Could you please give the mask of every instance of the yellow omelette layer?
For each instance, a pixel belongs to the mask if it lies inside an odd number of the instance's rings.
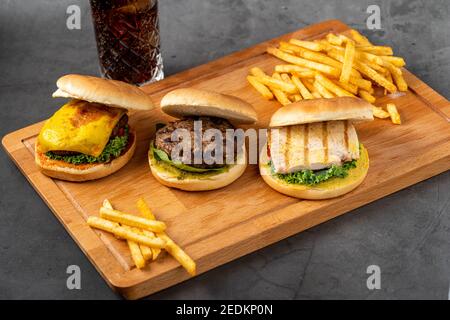
[[[95,103],[91,103],[79,100],[71,100],[57,111],[51,118],[46,121],[38,137],[40,152],[56,151],[56,150],[77,152],[97,157],[100,155],[108,142],[111,135],[112,131],[122,116],[126,113],[126,109],[111,107]]]

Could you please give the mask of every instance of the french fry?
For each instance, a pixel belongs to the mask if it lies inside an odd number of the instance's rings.
[[[304,41],[296,39],[290,39],[289,42],[290,43],[294,45],[308,49],[314,51],[319,52],[323,50],[323,49],[320,43],[311,41]]]
[[[289,84],[281,80],[272,77],[266,76],[262,76],[264,77],[258,77],[258,81],[269,87],[272,91],[273,93],[273,90],[277,90],[282,92],[284,91],[291,94],[295,94],[297,90],[295,86],[291,84]]]
[[[341,46],[343,41],[341,38],[332,33],[329,33],[326,37],[327,41],[331,44],[339,46]]]
[[[332,93],[327,90],[321,83],[316,80],[318,79],[316,79],[313,84],[322,97],[327,98],[331,98],[335,97]]]
[[[408,90],[408,86],[406,82],[403,77],[401,69],[392,64],[388,59],[383,59],[383,64],[389,71],[399,91],[403,91],[403,92]]]
[[[327,52],[327,54],[336,60],[341,62],[342,63],[343,63],[345,56],[345,49],[343,48],[338,48],[340,49],[334,48],[333,48]]]
[[[191,258],[174,242],[164,233],[159,235],[160,238],[166,242],[166,245],[165,250],[181,264],[186,270],[190,275],[194,276],[196,273],[196,265],[195,261]]]
[[[358,86],[355,85],[350,83],[343,83],[339,81],[334,79],[330,79],[332,82],[346,90],[351,93],[355,95],[358,93]]]
[[[145,257],[144,257],[140,247],[136,242],[129,240],[127,240],[127,243],[130,250],[133,261],[138,269],[141,269],[145,267]]]
[[[372,109],[374,117],[381,118],[381,119],[388,118],[390,117],[389,113],[388,113],[381,108],[376,106],[372,105]]]
[[[392,75],[389,71],[386,75],[386,79],[391,82],[393,83],[394,81],[392,77]],[[387,95],[388,93],[388,92],[386,88],[384,88],[384,95]]]
[[[288,74],[284,73],[281,73],[280,75],[282,80],[288,83],[292,83],[293,84],[292,80],[291,79]]]
[[[250,71],[252,75],[257,77],[258,81],[262,83],[270,88],[272,92],[276,89],[283,92],[284,91],[288,93],[293,94],[297,93],[297,91],[296,87],[292,84],[287,83],[279,79],[274,78],[267,75],[260,69],[255,67],[250,70]]]
[[[315,78],[316,71],[315,71],[309,70],[311,71],[307,71],[299,72],[293,71],[292,74],[297,76],[298,77],[302,79],[307,79],[305,78],[311,79]]]
[[[338,34],[337,36],[342,40],[342,45],[343,45],[350,41],[354,43],[355,45],[355,42],[353,40],[346,36],[342,34]]]
[[[291,64],[287,64],[285,65],[276,65],[275,68],[275,72],[280,73],[290,73],[295,74],[299,77],[304,78],[314,78],[315,76],[315,71],[314,71],[310,69]]]
[[[264,79],[256,79],[268,88],[282,105],[286,105],[291,101],[298,101],[299,99],[328,98],[336,96],[358,96],[373,104],[376,100],[374,93],[373,83],[385,89],[385,94],[399,91],[407,91],[408,85],[403,77],[401,68],[405,65],[404,58],[393,56],[393,51],[391,47],[374,45],[364,36],[356,30],[350,30],[350,36],[330,33],[323,39],[308,41],[293,39],[286,41],[281,41],[278,48],[270,47],[266,49],[268,53],[288,63],[275,66],[275,74],[271,77],[264,74],[251,73]],[[286,85],[294,84],[297,90],[283,88],[276,80],[283,80]],[[385,117],[387,112],[380,108],[377,114]]]
[[[302,98],[300,94],[295,94],[288,97],[291,102],[296,102],[302,100]],[[283,73],[281,74],[280,75],[282,80],[288,83],[293,83],[293,82],[287,73]]]
[[[393,74],[400,75],[401,77],[402,73],[401,69],[395,66],[390,62],[388,60],[382,59],[382,64],[393,76]]]
[[[158,237],[165,241],[166,245],[165,250],[171,255],[187,270],[189,274],[194,275],[196,274],[196,263],[171,239],[164,233],[166,232],[157,233]],[[137,203],[137,206],[142,215],[146,218],[151,220],[156,219],[155,217],[146,203],[144,199],[140,198]]]
[[[335,68],[339,68],[341,65],[339,62],[333,59],[322,53],[316,52],[285,42],[281,41],[280,43],[280,47],[283,47],[288,49],[296,53],[301,57],[306,59],[324,64],[335,67]]]
[[[365,64],[382,75],[386,75],[388,71],[386,68],[376,63],[375,63],[368,61],[363,61],[361,62]]]
[[[275,72],[282,73],[301,72],[310,72],[311,70],[307,68],[301,67],[297,65],[289,64],[285,65],[276,65],[275,68]]]
[[[157,238],[152,239],[148,237],[136,233],[129,230],[129,229],[119,225],[119,223],[115,222],[105,219],[94,216],[88,217],[87,224],[90,226],[101,230],[109,232],[120,238],[133,241],[137,243],[143,244],[150,247],[163,248],[165,247],[165,241],[161,239]]]
[[[328,55],[336,60],[341,63],[342,67],[343,65],[344,60],[345,62],[345,50],[344,48],[340,48],[338,49],[332,49],[326,53],[328,54]],[[360,72],[354,68],[354,63],[352,65],[351,74],[351,78],[353,78],[357,80],[359,79],[363,80]],[[356,62],[356,60],[354,57],[354,62]],[[349,82],[351,82],[351,79],[349,79]],[[370,84],[370,81],[368,81],[368,84]],[[341,69],[338,70],[342,70],[342,68]]]
[[[371,93],[373,92],[372,83],[368,80],[350,77],[349,83],[355,85],[360,88],[365,90]]]
[[[113,209],[113,207],[109,200],[108,199],[104,199],[102,206],[109,209]]]
[[[371,53],[376,55],[391,56],[393,55],[393,51],[391,47],[385,46],[362,46],[358,47],[358,50]]]
[[[327,41],[328,40],[322,39],[316,41],[322,46],[323,50],[327,52],[330,51],[335,50],[342,51],[346,50],[338,45],[334,45]]]
[[[274,97],[271,91],[265,85],[258,81],[258,78],[254,76],[249,75],[247,78],[248,82],[266,99],[268,100],[272,100]]]
[[[364,36],[360,34],[357,30],[352,29],[351,28],[350,33],[353,39],[357,44],[366,46],[370,46],[372,45],[368,39]]]
[[[340,72],[337,68],[331,66],[316,62],[308,60],[286,53],[278,49],[269,47],[267,50],[268,53],[273,55],[278,58],[287,62],[315,70],[337,77],[339,76]]]
[[[395,105],[396,104],[388,103],[386,106],[387,111],[389,114],[391,118],[392,123],[397,124],[401,124],[401,118]]]
[[[272,91],[276,99],[284,106],[291,103],[286,94],[286,93],[281,90],[275,88],[271,88]],[[282,80],[280,74],[276,73],[275,72],[272,76],[273,79],[288,84]],[[294,86],[296,89],[295,93],[293,94],[297,93],[298,90],[297,89],[294,84]]]
[[[370,68],[367,64],[357,61],[356,60],[354,64],[356,69],[366,76],[374,81],[381,86],[385,88],[390,92],[393,93],[397,91],[397,88],[393,83],[388,81],[385,77],[376,72],[374,69]]]
[[[103,207],[100,210],[100,214],[102,218],[106,219],[123,224],[128,226],[135,227],[155,232],[161,232],[165,230],[166,226],[164,222],[160,221],[150,220],[140,217],[124,213],[116,210],[113,210]]]
[[[369,62],[381,65],[383,64],[383,60],[382,58],[378,56],[367,52],[356,50],[355,53],[355,57],[360,60],[364,62]]]
[[[374,103],[376,100],[376,98],[368,92],[364,90],[359,90],[358,94],[359,94],[360,97],[370,103]]]
[[[350,79],[351,73],[353,66],[353,62],[355,55],[355,46],[354,42],[350,40],[351,41],[346,41],[346,44],[344,58],[342,69],[339,81],[344,83],[348,83]]]
[[[384,68],[380,67],[383,63],[382,59],[376,55],[366,52],[355,49],[355,60],[357,59],[368,64],[373,68],[374,68],[378,71],[383,72],[385,71]],[[334,46],[330,46],[328,54],[335,59],[341,62],[345,61],[344,60],[345,54],[345,48],[338,47]],[[352,77],[356,75],[352,73]]]
[[[138,209],[143,217],[150,220],[156,220],[156,218],[143,198],[139,198],[136,204],[136,205],[138,208]]]
[[[293,83],[297,86],[301,95],[304,99],[313,99],[314,97],[311,93],[306,87],[300,79],[295,75],[293,75],[292,78]]]
[[[281,49],[281,47],[278,49],[286,53],[293,55],[295,55],[295,52],[287,48],[283,47]]]
[[[314,98],[322,98],[321,94],[319,93],[315,87],[314,88],[313,81],[310,79],[304,79],[306,80],[302,82],[305,86],[310,91]]]
[[[142,255],[145,261],[153,260],[153,255],[152,248],[149,247],[142,244],[139,244],[139,247]],[[139,232],[142,233],[142,231]]]
[[[128,245],[134,262],[136,266],[140,269],[145,266],[145,261],[152,259],[152,253],[151,248],[141,244],[137,244],[136,242],[130,240],[126,240]],[[109,200],[105,199],[103,202],[103,207],[113,210],[113,207]],[[126,226],[122,226],[125,228],[135,233],[142,234],[141,230]]]
[[[354,95],[333,83],[332,81],[320,74],[317,74],[315,79],[318,82],[329,91],[339,97],[350,96],[350,97],[354,97]],[[320,92],[319,88],[318,89]]]
[[[392,74],[393,79],[399,90],[400,91],[404,92],[408,91],[408,86],[405,80],[402,75],[394,74]]]
[[[145,259],[148,260],[152,259],[153,261],[156,260],[159,255],[161,251],[161,249],[160,248],[150,247],[151,251],[152,252],[148,253],[148,258]],[[146,230],[141,230],[141,233],[145,236],[149,237],[150,238],[156,238],[155,234],[153,232]],[[143,251],[144,259],[146,256]]]
[[[156,220],[156,218],[143,198],[139,198],[136,204],[136,205],[138,209],[143,217],[149,220]],[[159,255],[161,251],[159,248],[152,248],[152,256],[153,260],[157,260],[156,259]],[[155,235],[152,231],[144,230],[147,236],[151,237],[155,237]]]
[[[381,59],[388,61],[394,65],[394,66],[399,67],[404,67],[406,64],[405,60],[401,57],[391,56],[380,56]]]
[[[316,52],[300,47],[281,41],[280,43],[280,47],[286,47],[294,52],[304,59],[319,63],[333,67],[337,69],[341,72],[343,68],[343,64],[330,57],[325,54]],[[357,70],[350,68],[348,72],[355,77],[361,77],[360,73]]]
[[[268,75],[263,71],[263,70],[258,67],[254,67],[250,69],[250,74],[256,77],[263,77]]]

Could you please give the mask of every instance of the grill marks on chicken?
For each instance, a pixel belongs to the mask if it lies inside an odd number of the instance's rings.
[[[289,173],[307,169],[318,170],[330,167],[333,165],[340,165],[344,162],[359,158],[359,144],[357,135],[354,127],[350,121],[328,121],[270,129],[269,131],[270,151],[272,161],[276,173]]]

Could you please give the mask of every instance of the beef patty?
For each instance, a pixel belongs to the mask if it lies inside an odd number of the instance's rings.
[[[128,115],[124,114],[113,129],[109,140],[114,139],[115,137],[124,135],[124,130],[128,123]],[[69,151],[60,150],[51,151],[56,155],[63,156],[68,156],[81,154],[79,152]]]
[[[227,154],[226,141],[226,129],[235,129],[228,120],[220,118],[198,116],[196,117],[187,117],[183,119],[171,122],[161,129],[157,130],[155,138],[155,147],[167,153],[170,158],[173,149],[182,141],[182,136],[180,137],[180,141],[172,141],[172,133],[178,129],[185,129],[189,132],[191,139],[191,161],[185,164],[198,168],[210,169],[213,168],[219,168],[224,166]],[[199,120],[201,121],[202,135],[202,143],[200,151],[204,154],[205,150],[210,150],[213,157],[215,147],[218,143],[222,143],[223,157],[223,164],[217,163],[209,164],[205,163],[203,158],[201,164],[194,164],[194,153],[197,147],[194,143],[194,122]],[[209,129],[219,129],[222,135],[222,141],[215,141],[214,138],[210,139],[205,139],[204,132]],[[236,159],[236,152],[237,148],[235,143],[233,159]]]

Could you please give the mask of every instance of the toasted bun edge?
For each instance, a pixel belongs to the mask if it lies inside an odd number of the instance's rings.
[[[230,120],[235,123],[249,124],[257,122],[257,114],[252,105],[237,97],[206,90],[190,88],[181,88],[168,92],[162,99],[160,104],[163,112],[174,117],[179,118],[186,116],[195,116],[193,115],[218,117]]]
[[[338,97],[340,98],[322,99],[316,99],[304,100],[287,105],[277,110],[272,116],[270,122],[270,127],[277,127],[327,121],[340,120],[363,121],[373,120],[373,113],[371,104],[362,99],[350,97]]]
[[[121,81],[107,79],[90,76],[74,74],[69,74],[57,79],[57,85],[58,89],[51,95],[54,97],[73,98],[90,102],[100,103],[105,105],[125,108],[131,110],[150,110],[155,107],[149,95],[138,87]]]

